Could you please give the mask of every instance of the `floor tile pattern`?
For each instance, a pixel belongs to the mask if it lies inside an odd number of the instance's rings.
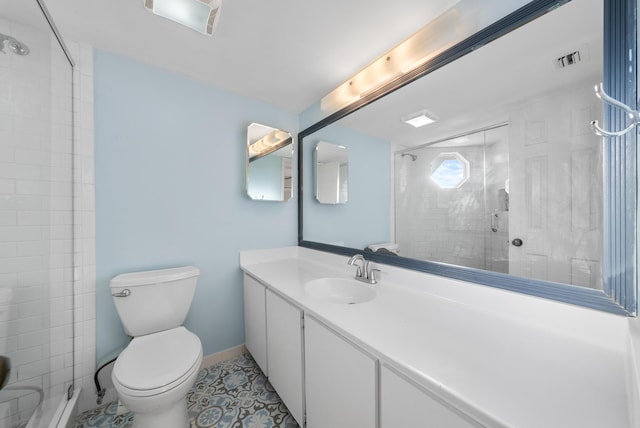
[[[187,404],[190,417],[190,428],[298,428],[297,424],[286,408],[273,388],[250,355],[245,354],[199,371],[195,385],[187,396]],[[81,414],[75,421],[74,428],[132,428],[133,415],[117,403],[113,402]]]

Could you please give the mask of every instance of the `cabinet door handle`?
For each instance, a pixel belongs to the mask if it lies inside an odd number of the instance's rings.
[[[519,247],[523,245],[523,243],[522,239],[518,238],[516,238],[511,241],[512,245]]]

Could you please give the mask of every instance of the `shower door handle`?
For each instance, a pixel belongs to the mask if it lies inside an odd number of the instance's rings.
[[[491,216],[490,227],[492,232],[498,232],[498,221],[499,217],[498,213],[492,213]]]

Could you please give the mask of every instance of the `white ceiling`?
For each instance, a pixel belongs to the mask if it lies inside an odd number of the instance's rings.
[[[454,4],[458,0],[396,0],[392,2],[361,0],[223,0],[219,22],[212,37],[205,36],[148,12],[140,0],[44,0],[58,28],[65,39],[88,43],[97,48],[108,51],[187,76],[218,88],[266,102],[297,114],[318,100],[375,58],[413,33]]]

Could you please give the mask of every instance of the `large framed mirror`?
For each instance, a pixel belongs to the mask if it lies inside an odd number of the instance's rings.
[[[533,1],[449,48],[425,64],[302,131],[299,136],[299,180],[310,180],[313,147],[322,139],[349,134],[354,154],[350,160],[350,197],[367,201],[348,210],[322,207],[299,186],[299,245],[348,256],[389,242],[400,256],[367,252],[367,259],[629,316],[636,314],[636,133],[604,139],[591,132],[590,121],[596,119],[610,129],[623,129],[626,122],[623,112],[604,106],[595,95],[594,86],[601,81],[612,96],[636,108],[635,53],[635,0],[574,0],[567,2]],[[435,112],[436,121],[417,129],[400,120],[422,111]]]

